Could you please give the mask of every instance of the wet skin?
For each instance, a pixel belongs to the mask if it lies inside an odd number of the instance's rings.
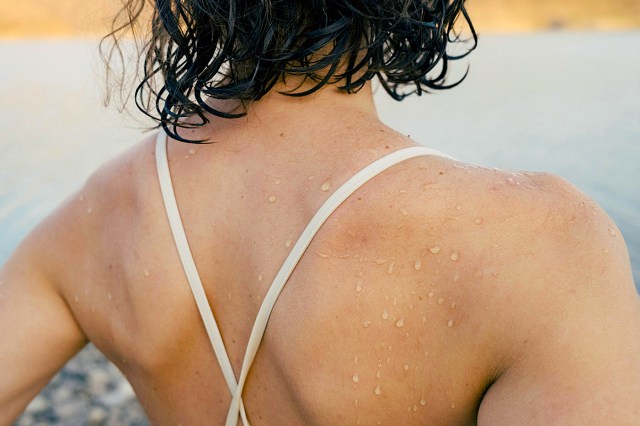
[[[554,176],[489,170],[438,157],[420,157],[400,163],[367,183],[338,208],[317,234],[283,291],[274,310],[242,397],[253,424],[617,424],[633,424],[640,414],[640,308],[622,235],[599,207],[569,184]],[[0,272],[0,361],[7,373],[0,383],[0,423],[5,424],[17,415],[45,383],[86,341],[92,341],[127,375],[153,424],[223,424],[230,397],[183,274],[164,211],[155,169],[154,134],[97,171],[83,188],[34,230]],[[299,234],[325,199],[358,170],[389,152],[416,144],[378,121],[370,90],[347,96],[328,89],[310,98],[294,99],[273,95],[252,106],[247,118],[235,121],[212,119],[212,125],[192,135],[217,142],[203,147],[169,142],[171,174],[189,243],[237,376],[260,302]]]

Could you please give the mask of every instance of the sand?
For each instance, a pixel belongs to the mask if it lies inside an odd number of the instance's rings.
[[[504,32],[519,32],[553,28],[606,29],[627,29],[640,27],[640,0],[566,0],[562,1],[550,0],[473,0],[468,3],[471,15],[478,30],[485,33]],[[0,37],[8,38],[39,37],[72,37],[82,34],[101,35],[106,33],[112,18],[118,9],[120,2],[72,0],[0,0]]]

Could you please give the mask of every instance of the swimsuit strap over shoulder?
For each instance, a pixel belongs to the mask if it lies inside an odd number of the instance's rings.
[[[184,270],[197,304],[210,340],[230,391],[233,396],[226,421],[226,426],[236,426],[239,415],[245,426],[249,425],[242,399],[242,394],[249,370],[252,364],[264,334],[270,315],[279,296],[288,279],[315,235],[330,215],[355,191],[378,174],[403,161],[420,156],[432,156],[449,157],[442,153],[425,147],[411,147],[395,151],[377,160],[357,173],[335,191],[318,210],[297,241],[275,278],[265,297],[257,315],[246,349],[239,379],[237,383],[218,327],[210,307],[188,245],[180,217],[171,181],[166,151],[166,134],[160,131],[156,145],[156,155],[158,172],[163,198],[169,221]]]

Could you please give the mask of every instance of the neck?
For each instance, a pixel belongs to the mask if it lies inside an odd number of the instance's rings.
[[[298,86],[291,82],[277,84],[271,92],[261,99],[248,105],[246,116],[235,119],[225,119],[209,115],[210,124],[203,128],[191,130],[185,129],[180,131],[182,136],[190,138],[220,140],[215,135],[228,137],[230,131],[237,134],[256,131],[264,137],[272,133],[300,132],[306,129],[366,122],[370,123],[379,121],[370,83],[366,84],[359,92],[351,94],[340,91],[331,84],[310,95],[298,97],[283,95]],[[212,101],[211,105],[219,110],[233,112],[238,105],[232,101]],[[306,90],[305,85],[298,90]]]

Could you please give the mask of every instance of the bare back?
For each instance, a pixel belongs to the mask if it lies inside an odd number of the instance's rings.
[[[256,424],[513,424],[515,418],[534,420],[520,404],[542,407],[547,419],[559,418],[581,403],[600,373],[577,375],[553,357],[563,353],[577,366],[609,361],[627,366],[606,375],[625,391],[625,400],[604,385],[596,397],[637,414],[640,391],[637,339],[618,349],[620,340],[640,330],[640,315],[622,239],[600,209],[561,181],[544,175],[522,175],[478,168],[436,157],[420,157],[393,166],[356,191],[325,223],[298,264],[277,302],[242,396],[250,419]],[[181,267],[163,206],[156,174],[153,137],[101,169],[39,232],[38,244],[48,248],[46,264],[79,329],[125,373],[154,424],[222,424],[231,399]],[[320,205],[339,185],[376,158],[414,143],[373,120],[335,110],[318,120],[288,122],[285,115],[257,126],[228,125],[209,135],[217,144],[196,146],[170,142],[169,159],[174,188],[191,249],[236,374],[260,303],[291,247]],[[620,332],[599,334],[598,344],[608,346],[609,352],[595,352],[580,326],[591,331],[615,325]],[[564,404],[548,404],[556,389],[569,381],[575,387],[564,391]],[[587,350],[589,359],[571,357]]]

